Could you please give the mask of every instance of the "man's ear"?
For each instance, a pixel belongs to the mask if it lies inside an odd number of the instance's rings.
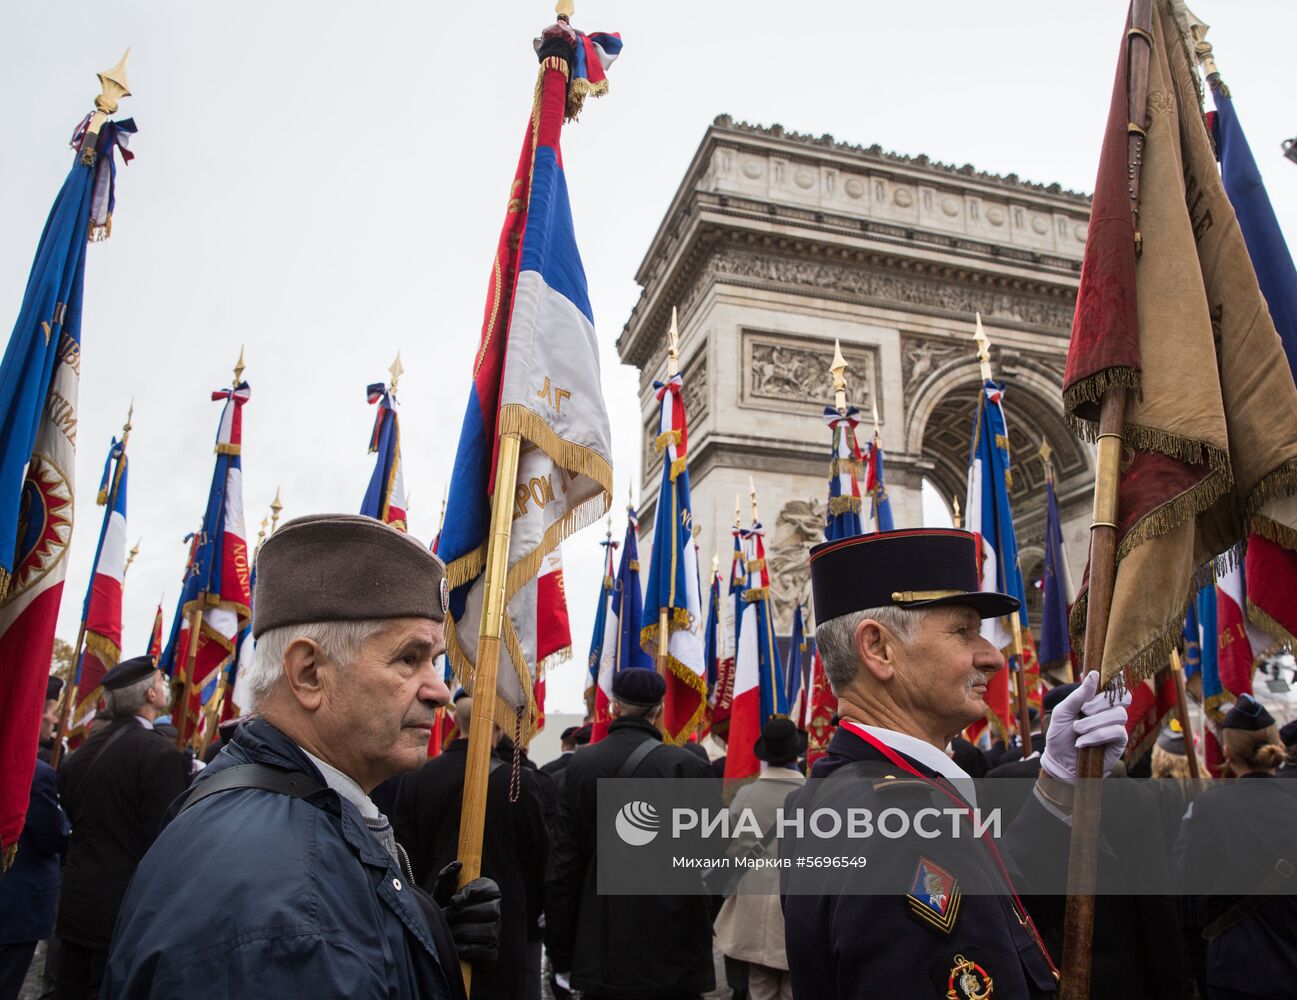
[[[308,711],[316,711],[323,701],[323,689],[320,668],[325,659],[322,650],[313,640],[300,638],[290,643],[283,655],[283,676],[289,691],[302,708]]]
[[[878,622],[867,618],[858,624],[853,635],[854,647],[858,660],[872,677],[886,683],[895,674],[896,660],[896,647],[894,638],[891,633]]]

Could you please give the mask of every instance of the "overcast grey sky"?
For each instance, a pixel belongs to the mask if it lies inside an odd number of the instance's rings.
[[[65,140],[98,91],[94,76],[133,46],[124,114],[136,117],[135,163],[120,172],[113,238],[89,249],[83,341],[76,524],[58,635],[73,641],[102,513],[93,500],[108,442],[135,398],[128,519],[130,539],[143,542],[125,583],[125,655],[141,653],[160,597],[170,624],[186,554],[181,538],[198,523],[209,485],[218,408],[208,393],[226,385],[242,343],[253,395],[244,415],[245,501],[250,542],[278,486],[285,515],[358,508],[373,463],[365,448],[374,414],[363,393],[402,351],[401,427],[412,532],[430,540],[453,457],[476,348],[488,274],[537,74],[531,39],[553,16],[549,3],[275,2],[174,3],[125,1],[11,4],[0,40],[7,141],[0,150],[0,302],[15,315],[41,226],[70,163]],[[564,160],[602,348],[603,379],[612,420],[618,512],[641,455],[636,372],[618,364],[613,345],[639,292],[632,276],[707,125],[718,113],[990,170],[1090,191],[1127,4],[1122,0],[889,3],[851,2],[653,4],[584,0],[573,21],[584,30],[621,31],[626,47],[610,74],[611,92],[564,132]],[[1281,159],[1279,142],[1297,134],[1291,59],[1297,4],[1275,0],[1197,0],[1290,243],[1297,234],[1297,166]],[[577,710],[598,587],[602,528],[591,528],[563,545],[576,658],[550,675],[550,711]]]

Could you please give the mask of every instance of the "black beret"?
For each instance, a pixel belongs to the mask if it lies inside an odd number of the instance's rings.
[[[1297,744],[1297,719],[1296,719],[1285,724],[1279,731],[1280,738],[1286,747],[1292,747]]]
[[[583,746],[588,745],[592,737],[592,724],[586,724],[579,728],[574,735],[574,741],[579,746]]]
[[[64,685],[63,679],[52,674],[48,679],[47,686],[46,701],[58,700],[61,696]]]
[[[1042,699],[1042,707],[1045,712],[1051,712],[1069,695],[1081,685],[1077,683],[1067,683],[1055,686],[1046,692]]]
[[[1229,728],[1252,731],[1259,731],[1275,724],[1275,720],[1265,708],[1250,695],[1242,694],[1220,724],[1220,728]]]
[[[253,638],[277,627],[318,622],[421,618],[442,622],[448,606],[444,563],[414,538],[373,518],[355,515],[323,514],[291,519],[265,541],[257,557],[253,620]]]
[[[121,662],[104,674],[101,683],[104,690],[115,690],[129,686],[151,676],[156,668],[152,657],[146,655],[129,659]]]
[[[576,734],[581,727],[575,726],[569,726],[562,731],[560,735],[560,740],[563,742],[568,742],[573,741]]]
[[[820,624],[855,611],[888,606],[917,609],[951,605],[969,606],[985,619],[1017,612],[1019,601],[1008,595],[980,591],[976,535],[956,529],[911,529],[867,534],[821,543],[810,550],[810,564],[816,621]]]
[[[665,680],[653,669],[643,668],[630,668],[616,672],[613,677],[612,690],[615,699],[629,705],[640,707],[652,707],[662,702],[666,692]]]

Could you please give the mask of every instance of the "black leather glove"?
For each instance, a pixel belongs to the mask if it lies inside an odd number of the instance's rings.
[[[460,959],[471,963],[498,960],[501,913],[501,895],[498,885],[491,878],[479,877],[469,882],[461,889],[455,891],[463,862],[457,860],[450,863],[437,874],[432,893],[433,900],[442,908]]]

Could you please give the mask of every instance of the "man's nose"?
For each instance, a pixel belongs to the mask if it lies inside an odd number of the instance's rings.
[[[418,696],[420,701],[439,707],[450,704],[451,692],[441,676],[435,660],[428,668],[420,686]]]
[[[986,639],[982,638],[979,650],[975,653],[974,664],[977,669],[989,673],[996,673],[1006,667],[1006,660],[1000,649]]]

